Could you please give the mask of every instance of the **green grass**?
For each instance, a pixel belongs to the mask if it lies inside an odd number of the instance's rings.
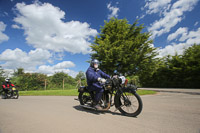
[[[140,89],[136,92],[140,95],[149,95],[156,94],[156,91],[148,90],[142,90]]]
[[[77,89],[69,89],[67,90],[47,90],[31,91],[19,91],[19,95],[22,96],[78,96],[78,92]],[[140,95],[148,95],[157,93],[155,91],[145,90],[139,90],[136,92]]]
[[[32,91],[19,91],[19,95],[22,96],[77,96],[78,94],[77,89],[70,89],[68,90],[46,90]]]

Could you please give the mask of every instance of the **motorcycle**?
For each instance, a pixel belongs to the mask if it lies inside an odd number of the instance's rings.
[[[123,115],[134,117],[138,116],[141,112],[143,107],[143,105],[142,101],[140,97],[136,92],[137,91],[137,87],[133,85],[129,84],[127,84],[128,80],[127,79],[126,81],[124,76],[120,76],[116,75],[112,77],[114,78],[109,79],[108,78],[103,86],[104,91],[102,95],[102,97],[100,101],[100,106],[101,106],[103,111],[106,111],[110,109],[110,107],[115,105],[115,108],[120,111]],[[78,98],[79,101],[81,106],[88,109],[92,109],[97,110],[93,106],[95,94],[95,91],[88,90],[86,86],[81,86],[78,90],[79,93]],[[114,100],[113,98],[114,95]]]
[[[7,89],[7,94],[6,92],[2,90],[1,95],[2,99],[10,99],[10,98],[14,99],[18,99],[19,98],[19,94],[17,89],[14,87],[10,88]]]

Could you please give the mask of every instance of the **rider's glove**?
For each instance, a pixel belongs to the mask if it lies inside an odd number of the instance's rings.
[[[113,77],[114,79],[118,79],[116,78],[119,76],[115,75]]]
[[[98,81],[102,83],[105,83],[107,81],[103,78],[98,78]]]

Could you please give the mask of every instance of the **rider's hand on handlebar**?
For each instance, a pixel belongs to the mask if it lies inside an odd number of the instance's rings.
[[[115,75],[114,74],[113,79],[117,79],[117,77],[119,76]]]
[[[102,78],[98,78],[98,81],[102,83],[105,83],[106,81],[106,79]]]

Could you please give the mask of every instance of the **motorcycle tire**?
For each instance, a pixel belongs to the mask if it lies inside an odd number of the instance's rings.
[[[3,93],[2,91],[1,96],[2,99],[7,99],[7,97],[4,91]]]
[[[122,93],[118,93],[115,98],[115,106],[122,114],[127,116],[134,117],[138,116],[141,112],[143,107],[143,105],[142,101],[140,97],[135,91],[136,90],[130,89],[124,89]],[[126,99],[128,100],[124,100],[123,95],[128,98]],[[130,112],[128,112],[132,109],[134,109],[134,111]],[[134,107],[137,106],[137,108]],[[130,100],[131,99],[133,100]],[[134,104],[136,105],[133,105]]]
[[[79,93],[78,97],[81,105],[85,105],[91,103],[92,102],[92,98],[89,92],[85,91],[83,91]]]
[[[13,94],[13,96],[11,96],[15,99],[18,99],[19,98],[19,94],[18,91],[14,91]]]

